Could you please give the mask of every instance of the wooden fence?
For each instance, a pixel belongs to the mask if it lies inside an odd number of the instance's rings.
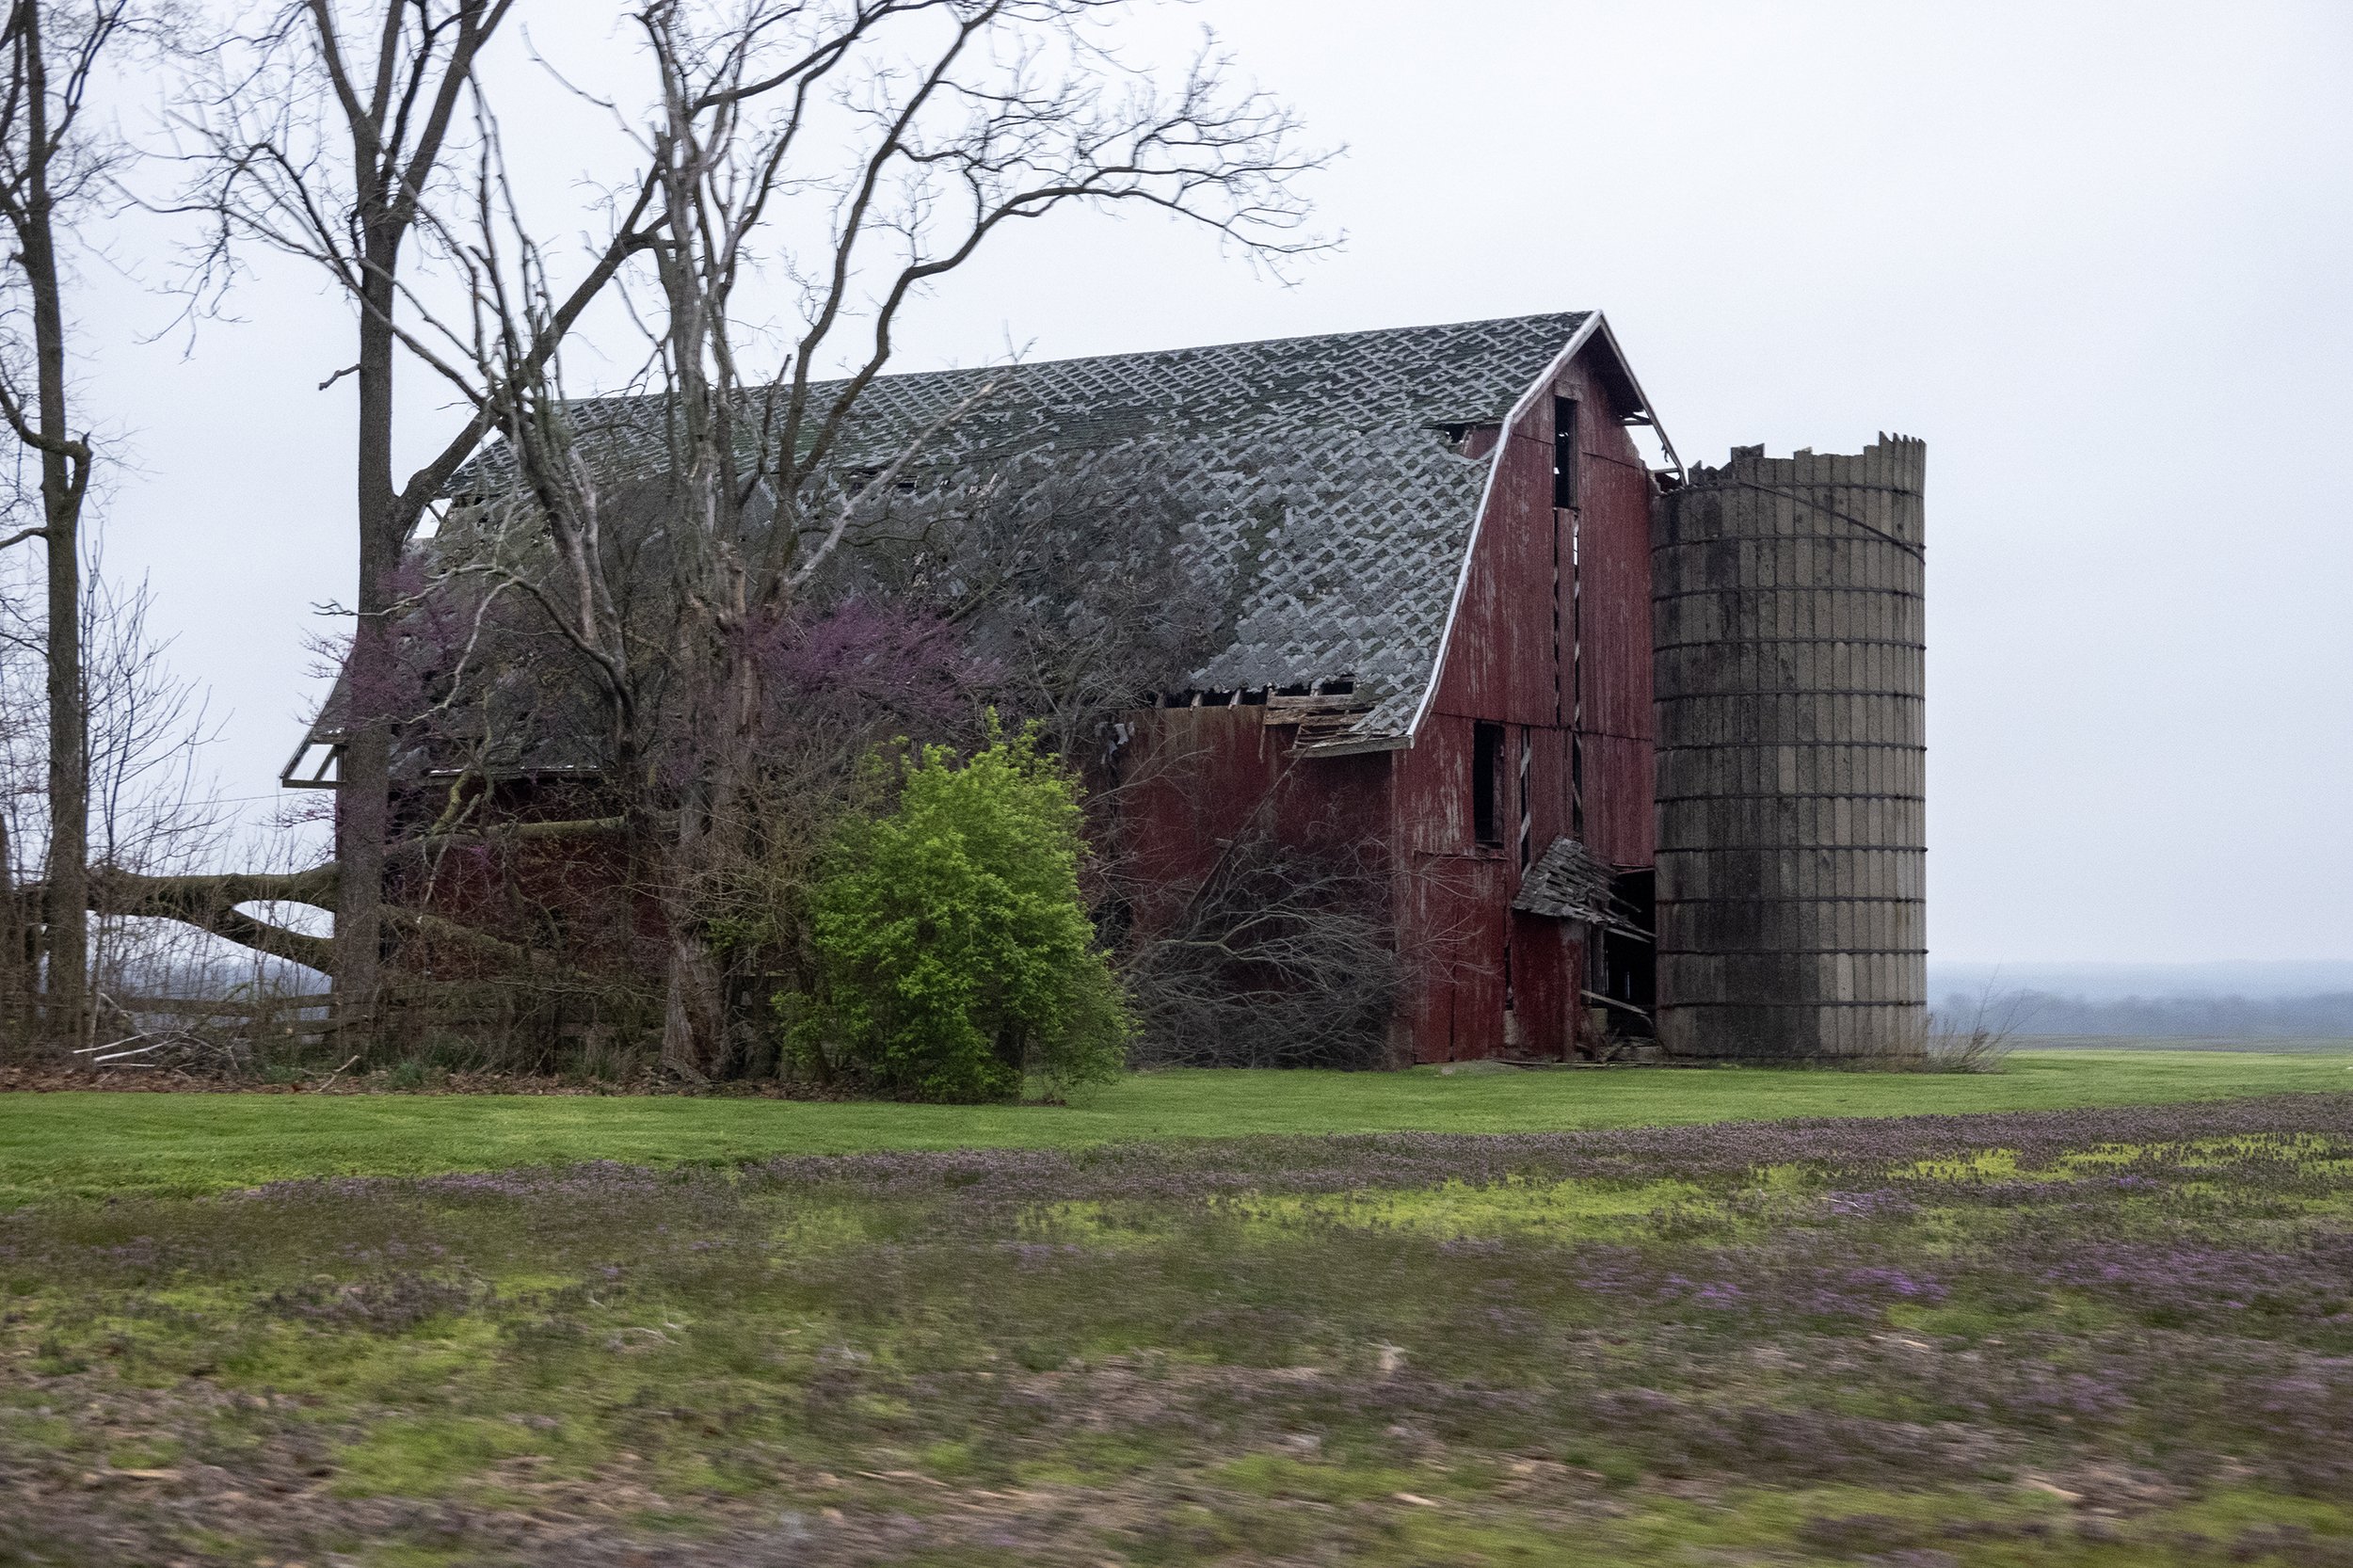
[[[190,999],[120,996],[101,992],[101,1031],[113,1026],[135,1027],[153,1033],[176,1030],[243,1033],[249,1037],[273,1036],[312,1043],[324,1038],[334,1028],[331,1001],[325,994],[246,999]]]

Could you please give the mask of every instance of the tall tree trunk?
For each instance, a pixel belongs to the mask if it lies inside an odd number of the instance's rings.
[[[21,5],[16,21],[24,33],[27,184],[16,259],[27,280],[33,314],[46,573],[46,698],[48,710],[48,853],[43,1027],[48,1039],[59,1046],[80,1046],[88,1028],[88,758],[82,648],[79,523],[87,470],[72,463],[66,392],[66,349],[54,231],[54,196],[49,185],[50,100],[40,6]]]
[[[703,796],[681,804],[676,865],[665,881],[671,938],[663,1055],[664,1065],[692,1080],[721,1076],[737,1067],[728,1030],[725,967],[713,950],[707,928],[710,897],[724,890],[745,864],[750,847],[746,810],[756,784],[758,728],[763,692],[760,665],[750,650],[739,573],[729,618],[736,632],[724,639],[717,698],[712,704],[712,745],[704,760]]]
[[[24,944],[28,932],[16,884],[7,818],[0,814],[0,1049],[12,1051],[30,1038],[32,1032],[31,984],[33,967]]]
[[[718,803],[724,764],[707,757],[679,801],[675,834],[657,881],[668,943],[661,1059],[664,1069],[698,1083],[723,1073],[726,1065],[725,1010],[720,967],[709,939],[707,896],[718,878],[725,874],[724,821]]]
[[[694,1082],[706,1082],[726,1068],[723,1055],[725,1011],[719,968],[703,933],[690,922],[674,929],[665,981],[665,1005],[661,1064],[667,1070]]]
[[[359,318],[357,517],[360,548],[355,626],[344,682],[349,710],[338,772],[337,856],[339,877],[334,938],[336,1006],[341,1028],[361,1047],[373,1039],[381,1004],[384,871],[390,823],[391,694],[395,685],[396,653],[391,619],[395,601],[394,581],[407,539],[392,467],[394,338],[392,327],[398,239],[369,245]]]
[[[726,1064],[725,1012],[720,966],[712,949],[707,927],[709,894],[728,871],[726,843],[728,823],[722,798],[728,792],[725,757],[705,755],[679,802],[675,833],[656,882],[668,942],[662,1058],[664,1068],[692,1081],[703,1081],[723,1072]]]

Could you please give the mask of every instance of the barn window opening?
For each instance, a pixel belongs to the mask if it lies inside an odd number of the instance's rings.
[[[1576,399],[1556,396],[1554,400],[1554,452],[1553,470],[1554,505],[1559,508],[1577,507],[1578,403]]]
[[[1500,725],[1479,723],[1474,725],[1474,751],[1472,775],[1474,840],[1479,846],[1498,847],[1502,844],[1500,796],[1503,730]]]
[[[1589,949],[1587,999],[1609,1010],[1611,1032],[1642,1036],[1652,1035],[1656,1000],[1656,903],[1653,872],[1645,870],[1619,872],[1612,877],[1610,904],[1613,920],[1596,932],[1598,939]]]

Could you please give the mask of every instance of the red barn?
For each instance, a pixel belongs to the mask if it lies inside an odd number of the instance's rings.
[[[1628,431],[1654,423],[1649,406],[1602,316],[1590,312],[879,378],[860,397],[840,458],[846,474],[887,461],[919,430],[996,384],[924,461],[934,475],[1016,458],[1044,472],[1128,462],[1181,504],[1182,522],[1145,547],[1207,627],[1180,667],[1132,671],[1151,706],[1128,713],[1108,754],[1138,926],[1167,920],[1247,831],[1300,842],[1341,822],[1380,846],[1396,946],[1413,956],[1387,1052],[1392,1062],[1566,1058],[1608,1033],[1647,1035],[1652,1000],[1653,742],[1650,516],[1659,485]],[[656,399],[618,399],[579,406],[584,427],[617,432],[616,450],[632,458],[662,415]],[[592,758],[516,758],[508,777],[560,775],[571,790],[595,770]]]
[[[1214,494],[1236,537],[1191,541],[1216,563],[1235,607],[1233,642],[1138,723],[1132,747],[1180,756],[1122,807],[1128,844],[1150,878],[1177,890],[1196,883],[1254,817],[1303,834],[1341,813],[1387,843],[1399,944],[1417,954],[1392,1055],[1419,1062],[1570,1056],[1605,1018],[1621,1033],[1647,1033],[1651,984],[1649,881],[1654,851],[1650,510],[1657,485],[1627,427],[1653,423],[1646,398],[1597,312],[1354,334],[1035,366],[1032,396],[1062,384],[1154,414],[1163,456]]]

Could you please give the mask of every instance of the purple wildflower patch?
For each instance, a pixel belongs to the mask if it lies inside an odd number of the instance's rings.
[[[1482,1137],[1435,1134],[862,1156],[663,1172],[612,1163],[439,1177],[284,1182],[220,1201],[40,1206],[0,1218],[0,1309],[39,1324],[0,1365],[6,1408],[48,1409],[91,1454],[106,1451],[123,1400],[220,1473],[164,1512],[67,1472],[54,1501],[133,1541],[144,1519],[188,1519],[231,1493],[339,1511],[309,1537],[255,1507],[242,1560],[312,1560],[344,1541],[427,1521],[434,1551],[497,1560],[906,1560],[1267,1561],[1394,1558],[1401,1519],[1632,1548],[1616,1523],[1671,1490],[1684,1517],[1772,1488],[1877,1488],[1910,1500],[1819,1513],[1796,1505],[1757,1550],[1878,1561],[2022,1560],[2080,1541],[2124,1560],[2327,1560],[2331,1543],[2211,1526],[2203,1496],[2292,1496],[2301,1518],[2353,1518],[2353,1096],[2315,1096],[2199,1106]],[[1263,1224],[1264,1198],[1481,1188],[1481,1214],[1564,1182],[1676,1197],[1595,1235],[1539,1224],[1463,1235],[1344,1218],[1386,1205],[1313,1204],[1317,1224]],[[319,1482],[376,1432],[450,1430],[458,1479],[373,1500]],[[589,1543],[515,1521],[568,1485],[631,1532]],[[56,1466],[0,1423],[0,1475],[49,1476]],[[1117,1217],[1116,1246],[1069,1225],[1080,1205]],[[429,1371],[408,1390],[379,1374],[410,1354]],[[1965,1524],[1942,1523],[1941,1504],[1966,1493]],[[149,1555],[203,1559],[178,1535]]]

